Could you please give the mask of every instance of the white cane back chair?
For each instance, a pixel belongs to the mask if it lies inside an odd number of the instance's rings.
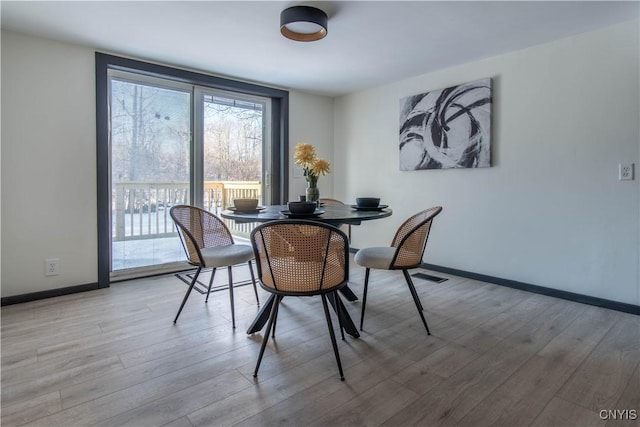
[[[341,379],[344,379],[342,367],[327,303],[327,297],[334,298],[338,308],[342,305],[337,291],[348,283],[349,263],[348,239],[344,232],[328,224],[305,220],[278,220],[265,223],[254,229],[250,237],[254,251],[259,281],[262,288],[273,294],[274,301],[270,314],[254,374],[256,376],[272,329],[275,325],[280,302],[284,296],[313,296],[320,295],[322,301],[333,348]],[[344,339],[340,315],[338,315],[341,333]]]
[[[189,263],[198,268],[188,288],[174,320],[175,324],[203,268],[212,268],[211,277],[209,283],[205,302],[208,302],[209,297],[216,270],[220,267],[227,267],[228,272],[232,327],[235,328],[235,319],[232,266],[247,262],[250,270],[253,287],[257,302],[259,304],[258,294],[251,262],[253,258],[253,251],[250,245],[236,244],[231,233],[222,220],[212,213],[198,207],[186,205],[175,205],[170,210],[170,215],[179,231],[179,235]]]
[[[442,207],[437,206],[417,213],[403,222],[397,230],[390,246],[386,247],[377,247],[363,248],[357,252],[354,259],[357,264],[366,268],[363,295],[360,327],[362,331],[367,298],[370,269],[395,270],[402,270],[405,279],[427,332],[430,336],[430,331],[423,313],[423,308],[408,270],[421,265],[433,219],[442,211]]]

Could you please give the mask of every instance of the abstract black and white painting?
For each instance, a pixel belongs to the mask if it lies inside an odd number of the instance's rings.
[[[400,171],[425,169],[490,167],[491,110],[492,100],[491,80],[489,78],[407,97],[400,100],[399,147]]]

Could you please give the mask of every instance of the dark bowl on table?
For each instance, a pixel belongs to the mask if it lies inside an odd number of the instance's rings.
[[[356,198],[356,204],[358,207],[365,208],[374,208],[378,207],[380,202],[380,198],[370,197],[358,197],[360,198]]]
[[[257,209],[258,203],[258,199],[240,198],[242,199],[234,199],[234,206],[237,211],[253,211]]]
[[[310,214],[314,212],[317,206],[317,202],[299,201],[294,201],[288,203],[289,212],[293,214]]]

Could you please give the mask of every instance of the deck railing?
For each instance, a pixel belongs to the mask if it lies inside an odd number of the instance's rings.
[[[112,200],[112,241],[121,241],[135,239],[146,239],[176,236],[175,226],[169,214],[170,207],[177,204],[184,204],[188,202],[189,184],[185,182],[161,182],[155,183],[139,182],[113,183]],[[261,199],[261,184],[257,181],[204,181],[204,207],[211,212],[218,214],[232,204],[235,198],[254,198]],[[237,224],[232,221],[225,221],[232,232],[247,234],[253,228],[252,224]]]

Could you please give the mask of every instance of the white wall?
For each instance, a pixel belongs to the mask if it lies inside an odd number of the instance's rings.
[[[2,51],[2,157],[1,161],[2,189],[2,297],[95,282],[97,278],[96,180],[95,71],[93,51],[80,47],[62,44],[3,31],[1,43]],[[48,258],[59,258],[61,275],[44,277],[44,260]]]
[[[637,21],[424,75],[336,99],[334,113],[334,181],[347,184],[336,188],[336,198],[351,200],[360,195],[378,195],[395,210],[392,217],[353,229],[353,246],[388,245],[399,222],[416,211],[439,204],[444,208],[433,229],[424,260],[429,263],[627,303],[640,304],[639,254],[640,181],[622,182],[617,180],[619,162],[635,162],[637,173],[639,161],[639,46]],[[493,78],[492,168],[399,172],[398,157],[398,130],[399,98],[487,77]]]
[[[1,296],[6,297],[97,282],[97,258],[95,80],[94,49],[66,44],[2,30],[2,82],[2,134],[1,178],[2,186],[2,237]],[[307,141],[316,145],[319,154],[332,162],[333,146],[332,99],[290,91],[290,131],[291,151],[295,142]],[[60,276],[44,277],[44,260],[48,258],[60,258]],[[304,193],[304,179],[292,179],[291,192],[292,198]],[[320,178],[320,190],[324,195],[333,192],[332,177]]]
[[[296,166],[293,157],[296,143],[305,142],[315,145],[317,156],[325,159],[333,165],[333,102],[331,98],[290,91],[289,144],[289,163],[289,200],[297,200],[299,195],[305,195],[306,181],[301,172],[300,168]],[[318,186],[321,197],[333,197],[333,172],[318,179]]]

